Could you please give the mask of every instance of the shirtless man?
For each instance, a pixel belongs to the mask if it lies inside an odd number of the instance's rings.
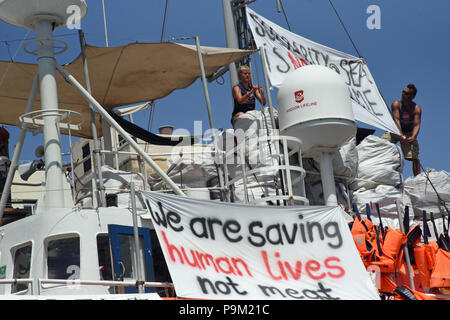
[[[420,106],[416,103],[413,100],[417,93],[417,90],[414,84],[408,84],[402,93],[402,98],[393,102],[391,106],[393,118],[400,132],[400,136],[387,132],[381,137],[393,143],[400,141],[403,154],[406,160],[412,161],[413,165],[413,173],[415,176],[419,174],[421,169],[421,166],[419,158],[419,146],[417,140],[420,128],[422,110]]]

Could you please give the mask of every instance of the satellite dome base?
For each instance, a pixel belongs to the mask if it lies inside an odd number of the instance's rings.
[[[306,158],[311,158],[317,156],[322,152],[328,152],[332,153],[338,151],[341,146],[356,134],[357,128],[356,122],[346,119],[318,119],[314,120],[308,121],[287,128],[280,131],[284,135],[298,137],[302,142],[302,156]],[[336,136],[331,140],[324,140],[323,135],[324,132],[340,132],[340,136]]]
[[[52,22],[56,28],[66,25],[68,21],[72,24],[81,20],[87,14],[87,6],[85,0],[0,0],[0,19],[1,19],[10,24],[31,29],[35,29],[35,23],[40,20],[46,20]]]

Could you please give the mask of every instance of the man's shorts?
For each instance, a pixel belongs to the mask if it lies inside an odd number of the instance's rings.
[[[419,159],[420,152],[419,149],[419,145],[416,139],[412,142],[400,142],[401,148],[404,155],[404,158],[408,160],[412,160]],[[385,132],[381,137],[383,139],[395,144],[400,141],[400,136],[397,135],[389,132]]]

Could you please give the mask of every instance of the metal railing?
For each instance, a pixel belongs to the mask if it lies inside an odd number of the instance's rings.
[[[172,289],[172,296],[173,294],[174,284],[167,282],[158,282],[124,281],[91,280],[86,280],[74,279],[70,280],[56,279],[42,279],[38,278],[37,281],[37,295],[41,295],[43,289],[48,289],[44,285],[52,284],[56,285],[65,286],[96,286],[119,287],[134,287],[138,288],[140,286],[144,288],[164,288],[166,296],[167,297],[171,296],[169,289]],[[29,278],[25,278],[23,279],[0,279],[0,285],[7,285],[26,284],[30,285],[30,288],[26,289],[30,292],[34,292],[33,287],[34,280]],[[19,293],[12,293],[12,295],[23,295],[23,290]]]
[[[231,190],[233,185],[240,181],[243,181],[245,203],[252,203],[276,201],[287,201],[287,203],[292,204],[296,201],[300,201],[307,206],[309,202],[305,195],[304,180],[306,173],[302,166],[301,149],[302,142],[297,138],[289,136],[271,136],[249,137],[246,136],[238,146],[227,152],[224,157],[224,167],[227,167],[226,158],[231,155],[236,154],[242,171],[242,173],[230,180],[225,174],[225,185],[228,190]],[[262,189],[268,185],[258,181],[257,173],[264,173],[264,171],[271,173],[275,181],[279,180],[282,186],[274,185],[272,186],[283,194],[276,195],[263,193],[262,198],[249,199],[248,180],[252,175],[256,181],[256,187]],[[258,147],[265,144],[269,145],[277,151],[275,152],[271,151],[267,154],[261,155],[270,158],[270,163],[261,162],[257,163],[254,169],[249,162],[249,154],[254,152],[257,156],[261,149]],[[294,195],[293,184],[299,184],[301,194]],[[298,164],[291,164],[290,157],[297,154],[297,160]],[[292,172],[297,172],[298,176],[293,180]],[[278,152],[281,146],[283,152]]]

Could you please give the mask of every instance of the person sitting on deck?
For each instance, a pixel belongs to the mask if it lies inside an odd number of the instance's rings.
[[[249,66],[240,66],[238,69],[239,84],[234,86],[232,90],[232,94],[234,102],[234,107],[231,122],[234,126],[234,121],[240,116],[250,110],[255,110],[256,106],[255,101],[255,96],[263,107],[267,103],[264,95],[264,90],[258,85],[252,86],[251,72]]]

